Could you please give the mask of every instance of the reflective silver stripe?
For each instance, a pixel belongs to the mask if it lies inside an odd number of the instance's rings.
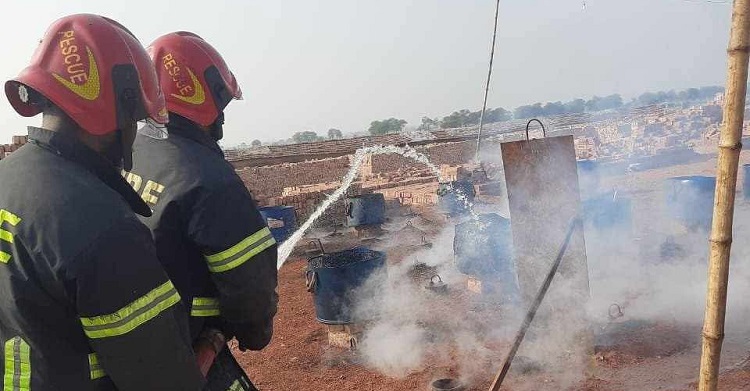
[[[206,297],[194,297],[192,302],[191,311],[191,316],[198,317],[206,317],[219,316],[221,312],[220,311],[220,304],[218,298]]]
[[[271,233],[268,227],[264,227],[233,246],[219,253],[205,256],[210,271],[216,273],[221,273],[236,268],[264,250],[276,244],[276,242]]]
[[[85,334],[91,339],[118,336],[129,332],[157,316],[162,312],[180,301],[180,297],[173,285],[171,281],[168,281],[114,313],[92,317],[84,317],[80,318]]]
[[[90,353],[88,356],[89,367],[90,371],[90,376],[91,380],[95,380],[106,376],[105,372],[99,363],[98,356],[94,353]]]
[[[30,347],[19,335],[7,341],[4,346],[5,356],[4,379],[3,391],[30,391],[31,366],[30,357]]]

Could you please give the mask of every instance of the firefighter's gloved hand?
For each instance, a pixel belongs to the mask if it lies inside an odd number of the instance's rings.
[[[242,351],[248,350],[257,351],[261,350],[269,344],[273,335],[273,322],[271,321],[265,325],[245,324],[233,324],[230,326],[236,339],[239,341],[239,349]]]

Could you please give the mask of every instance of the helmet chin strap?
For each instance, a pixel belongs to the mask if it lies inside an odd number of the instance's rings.
[[[133,163],[132,154],[132,147],[137,131],[137,127],[135,123],[127,128],[123,129],[118,129],[116,132],[116,139],[105,154],[108,160],[118,169],[123,169],[126,171],[131,171]]]
[[[209,133],[213,140],[217,141],[217,142],[223,138],[224,113],[220,112],[219,116],[217,118],[209,127]]]

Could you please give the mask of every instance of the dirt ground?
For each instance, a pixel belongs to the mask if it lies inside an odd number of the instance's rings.
[[[258,388],[264,390],[429,390],[431,381],[445,377],[459,377],[458,370],[450,360],[451,354],[431,357],[422,369],[399,379],[388,377],[367,366],[358,353],[328,346],[326,329],[316,321],[312,295],[306,291],[304,274],[306,267],[305,252],[301,251],[282,268],[279,275],[279,311],[275,323],[275,334],[271,345],[261,352],[234,352]],[[523,362],[515,363],[503,389],[507,391],[536,390],[604,391],[647,390],[695,391],[700,355],[700,326],[666,322],[646,322],[624,319],[606,326],[604,343],[598,340],[585,380],[565,384],[558,382],[562,374],[543,370],[522,371]],[[620,189],[637,197],[650,197],[663,178],[678,175],[714,175],[716,158],[707,158],[693,163],[610,177],[605,180],[617,183]],[[750,333],[739,335],[727,335],[723,351],[720,390],[750,390],[750,366],[745,361],[750,354]],[[446,222],[438,215],[426,213],[419,217],[396,218],[388,228],[405,239],[403,245],[388,249],[389,262],[396,262],[415,251],[414,245],[421,243],[419,231],[410,231],[405,222],[411,219],[426,232],[429,241]],[[467,390],[486,390],[507,351],[510,341],[487,341],[494,351],[488,356],[478,358],[486,376],[474,382]],[[471,298],[462,289],[453,289],[451,295],[435,302],[438,307],[467,311],[467,318],[483,318],[469,310]],[[360,242],[350,233],[339,237],[329,237],[326,241],[329,253]],[[750,153],[743,153],[741,163],[750,163]],[[634,216],[634,225],[646,224],[638,218]],[[377,248],[377,241],[365,241],[369,245]]]

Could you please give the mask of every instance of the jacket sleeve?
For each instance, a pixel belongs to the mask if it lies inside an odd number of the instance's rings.
[[[188,235],[203,253],[213,280],[218,290],[221,315],[231,332],[238,339],[241,348],[260,350],[270,342],[273,330],[273,319],[276,313],[278,301],[277,289],[277,245],[251,196],[240,180],[225,185],[217,190],[200,195],[189,214]]]
[[[98,359],[98,363],[120,391],[153,390],[201,390],[205,381],[199,370],[189,341],[186,311],[182,305],[179,295],[159,264],[149,230],[133,217],[122,224],[116,224],[99,236],[72,272],[73,276],[77,310],[85,334]]]

